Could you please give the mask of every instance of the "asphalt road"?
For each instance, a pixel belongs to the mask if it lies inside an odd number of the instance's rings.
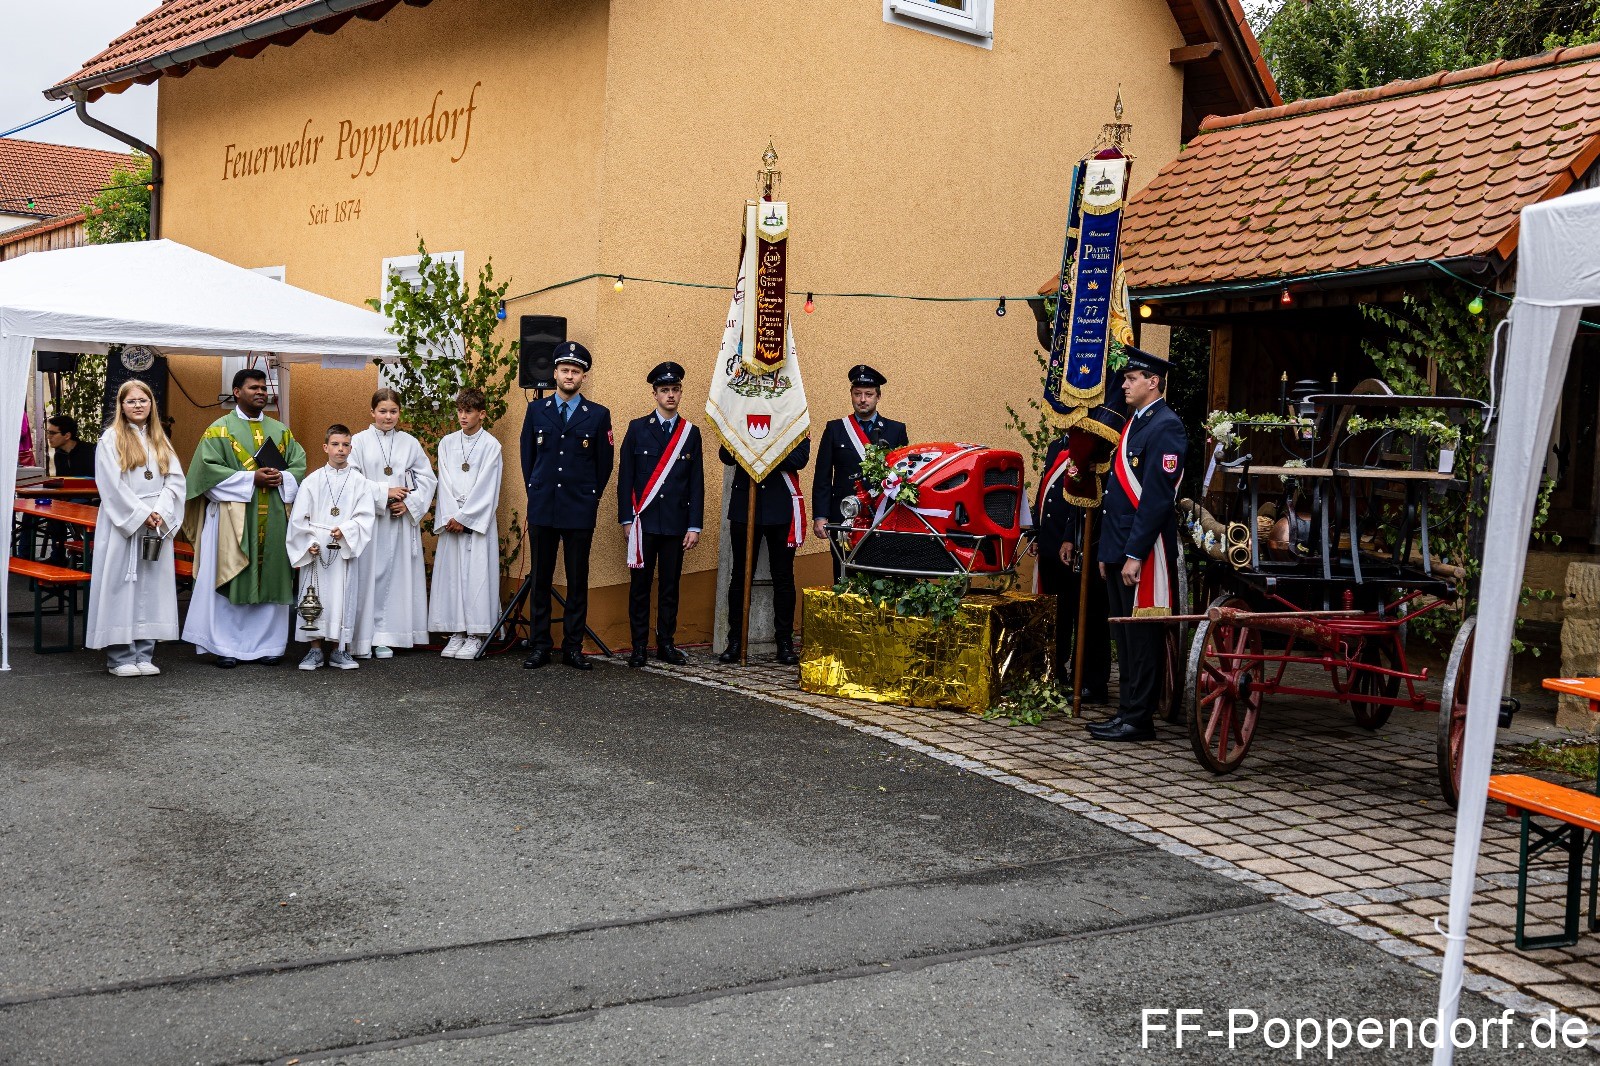
[[[88,653],[42,658],[18,651],[0,732],[0,1061],[11,1063],[425,1063],[1179,1061],[1292,1061],[1294,1049],[1189,1036],[1181,1050],[1161,1031],[1141,1048],[1142,1010],[1198,1006],[1209,1028],[1225,1028],[1230,1007],[1288,1019],[1428,1017],[1435,996],[1432,977],[1199,867],[1041,801],[833,724],[707,688],[613,667],[524,673],[513,658],[471,665],[415,654],[347,673],[249,666],[228,673],[166,648],[161,678],[112,680]],[[1363,1060],[1424,1061],[1425,1051],[1378,1051]],[[1469,995],[1463,1014],[1497,1018],[1500,1008]],[[1516,1062],[1562,1058],[1523,1049]]]

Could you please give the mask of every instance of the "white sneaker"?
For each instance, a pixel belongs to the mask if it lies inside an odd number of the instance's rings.
[[[145,661],[136,664],[140,674],[143,676],[152,676],[159,675],[162,671],[152,662]]]
[[[134,677],[143,676],[137,664],[124,664],[115,667],[109,668],[108,671],[111,675],[118,677]]]
[[[477,656],[483,644],[482,638],[473,636],[464,637],[462,644],[454,657],[460,660],[472,660]]]
[[[454,658],[458,657],[458,653],[467,639],[464,634],[456,634],[451,636],[448,642],[441,653],[441,657]]]
[[[394,653],[390,647],[386,646],[374,646],[372,650],[372,657],[376,659],[389,659],[393,657]]]
[[[358,669],[359,665],[345,649],[335,649],[328,657],[327,662],[329,666],[342,670],[351,670]]]
[[[325,663],[323,651],[318,648],[311,648],[298,666],[299,670],[312,671],[321,668]]]

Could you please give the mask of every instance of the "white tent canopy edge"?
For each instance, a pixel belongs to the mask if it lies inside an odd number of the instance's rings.
[[[1445,953],[1440,988],[1435,1066],[1453,1062],[1452,1028],[1456,1019],[1462,987],[1466,935],[1475,882],[1498,719],[1544,457],[1582,309],[1600,302],[1600,190],[1574,194],[1527,207],[1521,212],[1517,293],[1512,304],[1500,410],[1496,414],[1496,436],[1462,760]]]
[[[221,357],[268,353],[282,362],[337,361],[335,365],[400,358],[386,316],[293,287],[168,240],[36,252],[0,264],[0,442],[19,441],[29,374],[37,350],[96,352],[113,343],[148,345],[164,353]],[[0,462],[0,500],[10,514],[15,498],[17,465],[13,460]],[[6,610],[7,624],[0,632],[0,671],[9,671],[9,577],[0,587],[0,609]],[[0,549],[0,563],[10,564],[10,535]]]

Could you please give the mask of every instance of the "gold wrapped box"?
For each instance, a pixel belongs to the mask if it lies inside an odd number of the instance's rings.
[[[975,592],[964,598],[958,616],[938,625],[926,618],[902,617],[855,594],[838,594],[830,588],[807,588],[803,594],[803,656],[800,668],[801,688],[807,692],[916,707],[959,709],[982,714],[1009,688],[1030,676],[1043,676],[1053,661],[1055,598],[1012,591],[1000,594]]]

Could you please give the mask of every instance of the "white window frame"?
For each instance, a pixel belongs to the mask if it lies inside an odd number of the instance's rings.
[[[286,421],[288,416],[287,367],[279,366],[275,360],[266,354],[253,353],[243,356],[224,356],[221,360],[221,379],[218,397],[220,402],[232,402],[232,379],[239,370],[247,368],[260,368],[266,372],[269,395],[267,407],[277,412],[281,421]],[[286,282],[286,265],[251,268],[255,272],[281,283]]]
[[[995,0],[966,0],[969,8],[968,12],[959,12],[927,0],[883,0],[883,18],[885,22],[934,34],[949,39],[992,49],[993,43],[993,10]]]
[[[379,293],[380,304],[387,297],[389,277],[396,274],[408,282],[414,290],[420,287],[421,282],[419,270],[422,256],[418,254],[384,258],[381,265]],[[454,263],[459,275],[465,284],[467,278],[464,251],[429,252],[429,259]],[[389,364],[385,363],[379,366],[379,387],[397,387]]]

